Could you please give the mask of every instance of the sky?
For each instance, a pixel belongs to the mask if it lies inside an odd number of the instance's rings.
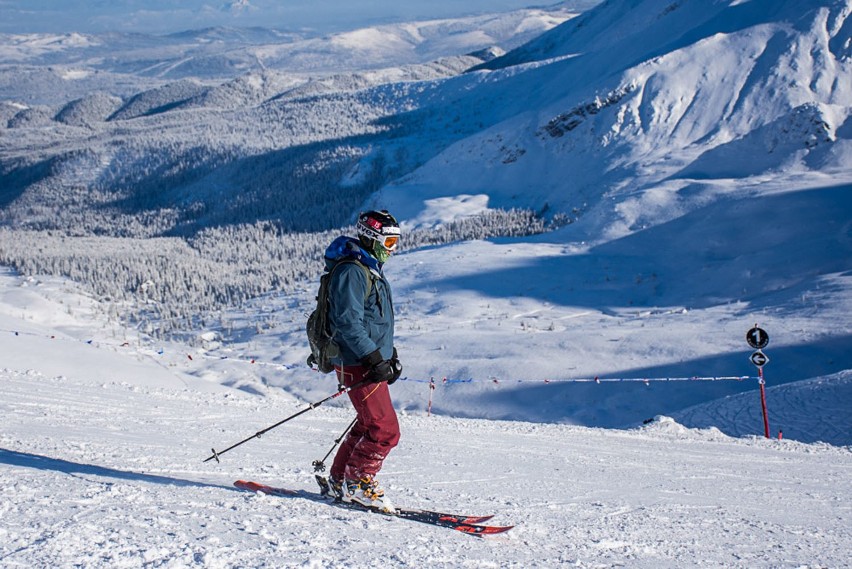
[[[233,26],[242,27],[259,26],[290,31],[306,29],[321,32],[328,32],[384,23],[439,18],[508,11],[543,4],[530,0],[468,0],[464,3],[453,0],[409,0],[402,2],[391,0],[291,0],[284,2],[273,0],[192,0],[177,3],[166,0],[0,0],[0,33],[60,33],[73,32],[90,33],[112,31],[155,33],[168,33],[214,26]]]

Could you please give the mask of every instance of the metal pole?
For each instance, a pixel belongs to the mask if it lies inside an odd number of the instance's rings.
[[[220,463],[219,456],[255,438],[258,438],[267,432],[317,407],[328,401],[363,385],[370,382],[365,379],[348,387],[340,386],[338,391],[320,401],[311,404],[304,409],[286,418],[271,426],[266,428],[243,440],[223,450],[218,452],[214,449],[211,449],[213,454],[202,462],[207,462],[214,459]]]
[[[321,472],[325,471],[325,466],[324,461],[330,456],[333,451],[342,440],[353,427],[357,421],[358,417],[352,420],[352,421],[346,428],[342,434],[335,440],[333,445],[323,459],[313,461],[312,465],[315,472]]]
[[[770,438],[770,430],[768,418],[768,414],[766,398],[765,380],[763,374],[763,366],[757,368],[758,369],[760,389],[762,409],[765,433],[765,438]]]

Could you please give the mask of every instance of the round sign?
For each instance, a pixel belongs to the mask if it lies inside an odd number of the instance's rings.
[[[750,360],[754,365],[758,367],[762,367],[768,363],[769,359],[764,353],[758,350],[750,356]]]
[[[768,345],[769,339],[768,334],[762,329],[756,326],[747,332],[746,338],[748,343],[751,347],[759,350],[764,348]]]

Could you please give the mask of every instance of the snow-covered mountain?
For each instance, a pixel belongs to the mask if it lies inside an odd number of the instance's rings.
[[[821,173],[842,184],[848,162],[849,55],[847,1],[673,3],[648,0],[641,2],[606,2],[492,62],[493,54],[459,55],[503,40],[504,47],[555,24],[564,13],[533,12],[361,30],[311,40],[308,45],[259,32],[183,34],[156,48],[134,39],[7,37],[6,53],[22,50],[24,62],[4,68],[8,136],[1,154],[7,196],[6,222],[38,227],[77,227],[112,203],[110,217],[134,216],[133,202],[195,221],[182,231],[220,222],[289,217],[269,201],[298,184],[309,203],[315,191],[349,194],[345,215],[330,216],[327,227],[340,222],[374,191],[392,182],[376,199],[400,209],[414,223],[435,218],[418,203],[459,194],[487,195],[491,207],[549,208],[550,213],[583,212],[585,235],[617,235],[670,219],[729,192],[731,179],[744,188],[751,180]],[[32,215],[41,202],[56,204],[68,184],[87,184],[91,198],[64,204],[63,215]],[[323,166],[300,180],[263,176],[290,157]],[[309,78],[304,72],[366,68],[370,71]],[[237,194],[252,204],[248,215],[227,208]],[[226,81],[199,81],[206,71],[242,75]],[[212,49],[253,63],[211,62]],[[185,79],[158,82],[139,92],[140,80],[150,75]],[[64,129],[70,113],[88,129]],[[212,204],[211,188],[232,188]],[[390,59],[417,64],[413,67],[390,67]],[[33,44],[63,46],[45,54]],[[165,189],[161,183],[164,170],[174,178]],[[69,170],[87,175],[70,180],[62,175]],[[239,49],[223,49],[239,36]],[[446,170],[467,172],[447,180]],[[457,75],[476,64],[482,71]],[[125,101],[115,110],[115,95]]]
[[[444,21],[372,27],[330,35],[216,28],[164,37],[90,33],[0,36],[0,261],[17,266],[0,277],[0,566],[323,567],[602,567],[841,567],[852,555],[848,476],[852,427],[852,208],[849,110],[852,106],[852,3],[838,0],[609,0],[575,17],[570,6]],[[306,369],[305,316],[314,301],[319,251],[359,207],[388,206],[405,221],[406,249],[385,266],[393,286],[403,378],[391,387],[404,435],[381,473],[397,504],[497,514],[493,522],[517,526],[498,540],[486,540],[330,507],[308,499],[255,496],[233,490],[234,479],[249,478],[302,490],[313,488],[311,462],[322,457],[351,419],[351,407],[340,397],[207,464],[206,456],[335,392],[335,381]],[[764,439],[761,400],[745,334],[756,322],[770,333],[764,377],[771,439]],[[69,275],[84,284],[37,274]]]
[[[54,102],[74,91],[74,86],[95,84],[122,89],[121,82],[136,77],[150,79],[149,83],[193,78],[224,81],[244,74],[275,70],[296,74],[324,74],[388,68],[421,63],[497,46],[505,50],[517,47],[576,14],[561,6],[460,18],[401,23],[322,34],[315,32],[284,32],[266,28],[213,27],[165,35],[130,33],[87,33],[71,32],[60,34],[0,34],[0,56],[5,67],[13,65],[15,73],[27,72],[37,76],[30,80],[50,81],[51,74],[67,80],[64,88],[59,87],[53,92],[38,92],[20,84],[3,84],[3,98],[25,95],[36,102]]]
[[[849,112],[852,90],[849,3],[845,1],[675,2],[647,0],[606,2],[481,68],[490,69],[488,85],[466,91],[444,111],[500,107],[505,119],[455,144],[415,173],[387,187],[379,199],[405,209],[408,217],[418,216],[426,200],[463,193],[488,195],[491,207],[547,204],[557,212],[582,207],[592,221],[580,225],[588,239],[605,232],[612,237],[661,223],[716,200],[720,194],[734,197],[733,187],[747,188],[776,179],[802,178],[801,188],[847,183],[850,159]],[[464,171],[467,175],[447,177],[447,171]]]
[[[278,218],[288,230],[313,230],[339,226],[378,185],[421,162],[424,149],[397,149],[401,130],[416,128],[398,115],[421,107],[420,92],[441,89],[434,80],[456,75],[575,15],[559,7],[550,10],[524,10],[500,15],[393,25],[309,38],[292,37],[261,30],[208,30],[165,37],[130,35],[4,36],[0,89],[4,134],[0,155],[4,223],[31,228],[58,227],[91,233],[134,234],[192,233],[205,226]],[[394,157],[384,172],[354,178],[350,172],[357,159],[373,152]],[[330,197],[342,205],[334,214],[321,214],[311,205]],[[373,165],[387,160],[373,155],[368,159]],[[297,163],[315,164],[311,169],[293,168]],[[286,193],[289,208],[280,207]]]
[[[605,1],[500,58],[494,50],[409,66],[316,76],[269,70],[218,82],[190,78],[163,82],[127,97],[99,91],[54,107],[11,100],[2,107],[9,118],[2,142],[2,220],[9,229],[2,257],[24,270],[74,275],[104,296],[119,299],[148,330],[206,326],[225,309],[277,288],[294,307],[308,302],[326,234],[270,239],[290,231],[315,231],[344,225],[360,206],[388,206],[421,235],[495,208],[524,208],[569,225],[540,237],[486,247],[477,244],[417,252],[397,259],[400,286],[423,304],[406,302],[412,322],[461,319],[494,334],[490,347],[470,348],[452,324],[420,345],[415,328],[400,340],[412,351],[412,377],[553,379],[575,376],[742,375],[741,334],[757,320],[781,334],[785,366],[776,381],[790,382],[849,369],[849,215],[850,3],[835,0],[674,3]],[[667,387],[666,405],[633,396],[632,387],[611,392],[584,385],[561,385],[539,406],[535,389],[522,389],[517,402],[496,404],[487,416],[619,426],[754,387],[719,385],[700,391],[680,384]],[[437,46],[455,29],[533,21],[544,27],[551,12],[529,11],[394,29],[434,30]],[[300,364],[304,347],[300,318],[293,318],[274,338],[284,349],[279,361]],[[495,314],[520,322],[522,331],[549,331],[519,343]],[[462,396],[445,406],[446,413],[466,414]],[[647,314],[661,327],[655,334],[642,334]],[[361,30],[360,46],[376,46],[368,39],[383,30]],[[153,302],[167,326],[144,317]],[[480,387],[460,388],[469,397],[488,397]],[[532,366],[522,353],[547,353]],[[454,258],[449,267],[434,264],[436,255]],[[262,381],[297,386],[296,377]],[[164,253],[184,259],[180,264],[162,262]],[[70,241],[50,228],[85,237]],[[606,332],[610,325],[630,331],[628,335]],[[428,352],[443,345],[440,359]]]
[[[84,33],[125,32],[163,35],[218,27],[259,28],[328,34],[360,27],[375,27],[389,24],[422,20],[446,20],[491,13],[503,13],[540,5],[523,0],[469,0],[462,4],[453,0],[410,0],[404,3],[391,0],[351,0],[347,2],[332,0],[290,0],[285,3],[274,0],[237,0],[213,3],[208,0],[185,0],[177,4],[171,0],[161,0],[104,2],[99,0],[64,0],[61,4],[48,0],[5,0],[0,6],[0,33],[65,33],[70,31]],[[564,0],[546,3],[548,9],[559,5],[580,12],[601,0]]]

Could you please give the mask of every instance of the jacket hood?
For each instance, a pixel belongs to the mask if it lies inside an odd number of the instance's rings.
[[[347,258],[357,260],[381,276],[381,269],[382,265],[367,251],[362,247],[358,239],[346,236],[339,236],[327,248],[324,255],[327,270],[342,260]]]

